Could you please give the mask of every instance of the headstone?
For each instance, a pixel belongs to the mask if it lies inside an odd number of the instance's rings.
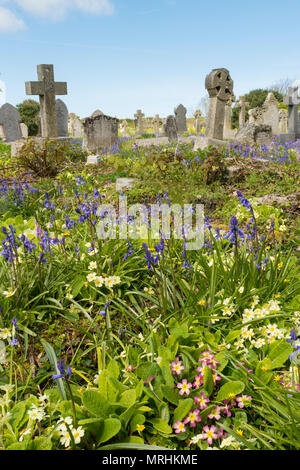
[[[248,112],[249,118],[249,122],[250,124],[254,124],[261,125],[262,123],[262,109],[258,107],[257,107],[250,109]]]
[[[186,117],[187,109],[181,104],[174,109],[178,132],[179,134],[183,133],[187,131]]]
[[[98,109],[94,111],[91,116],[92,117],[94,118],[95,117],[104,115],[103,112]]]
[[[20,123],[20,129],[22,137],[23,138],[28,138],[28,126],[24,123]]]
[[[224,68],[214,69],[210,74],[206,76],[205,85],[210,97],[209,104],[209,108],[206,131],[206,137],[212,139],[223,140],[224,125],[225,117],[225,107],[227,102],[233,95],[233,83],[228,70]]]
[[[232,130],[231,116],[232,114],[232,105],[236,99],[235,96],[231,96],[227,102],[226,103],[225,110],[224,129],[225,130]]]
[[[22,138],[20,126],[21,120],[19,112],[17,108],[6,102],[0,109],[0,126],[2,126],[2,132],[4,136],[3,139],[8,142],[13,142]]]
[[[140,136],[143,132],[144,127],[143,120],[144,115],[141,110],[137,110],[136,114],[133,116],[135,116],[137,120],[138,133]]]
[[[241,128],[237,132],[235,137],[236,141],[237,141],[243,145],[247,145],[251,146],[258,145],[269,145],[272,140],[272,129],[270,125],[264,125],[266,124],[258,125],[248,122]]]
[[[240,96],[239,99],[239,101],[237,102],[235,107],[239,109],[240,109],[239,116],[239,126],[240,128],[244,126],[245,125],[246,117],[246,106],[249,106],[249,104],[246,100],[245,96]]]
[[[26,95],[39,95],[40,101],[41,123],[41,135],[46,138],[49,137],[55,138],[58,136],[56,108],[55,95],[67,95],[67,82],[54,82],[54,70],[52,64],[42,64],[37,66],[38,82],[26,82]]]
[[[168,137],[169,141],[170,142],[174,141],[178,139],[178,133],[177,122],[174,116],[172,115],[171,115],[167,117],[166,122],[164,126],[164,134]]]
[[[99,148],[107,147],[109,148],[116,144],[118,140],[118,133],[119,119],[104,115],[98,115],[95,117],[91,117],[83,119],[83,127],[84,131],[83,140],[83,150],[91,152],[97,152]]]
[[[128,125],[127,120],[123,120],[122,124],[123,130],[123,132],[124,136],[128,137],[129,136],[128,129]]]
[[[203,126],[201,122],[201,118],[202,114],[200,110],[198,109],[194,112],[195,124],[196,134],[200,134]]]
[[[287,134],[288,130],[288,111],[285,109],[280,109],[279,112],[279,133],[282,134]]]
[[[159,133],[160,123],[160,119],[158,114],[157,113],[152,121],[153,128],[154,130],[154,134],[158,135]]]
[[[279,104],[274,95],[271,91],[270,93],[268,93],[267,97],[263,105],[262,112],[263,124],[269,125],[271,126],[273,135],[277,135],[279,132]]]
[[[69,115],[67,107],[63,101],[57,98],[56,102],[56,106],[57,124],[57,131],[58,137],[67,137],[68,135],[68,115]]]
[[[83,135],[83,126],[81,121],[76,114],[72,113],[70,113],[68,117],[68,133],[75,138],[77,138],[81,139]]]
[[[284,97],[284,104],[288,106],[288,133],[293,141],[296,139],[298,134],[299,123],[298,108],[300,104],[300,98],[298,92],[298,87],[294,86],[289,87],[288,96]]]

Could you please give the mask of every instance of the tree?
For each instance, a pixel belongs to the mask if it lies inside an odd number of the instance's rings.
[[[288,88],[292,85],[295,80],[294,79],[286,78],[287,79],[282,79],[272,85],[270,88],[277,91],[281,94],[285,96],[286,95],[288,95]]]
[[[27,125],[28,129],[28,135],[33,136],[37,135],[39,126],[39,115],[40,107],[39,103],[32,99],[28,99],[17,105],[21,117],[21,121]]]
[[[267,97],[268,93],[272,92],[279,103],[283,102],[283,94],[275,89],[271,88],[269,89],[256,89],[251,91],[247,94],[245,94],[246,102],[250,103],[246,108],[246,121],[248,118],[248,110],[258,107],[261,109]],[[239,127],[239,111],[237,108],[233,108],[232,115],[232,125],[235,129]]]

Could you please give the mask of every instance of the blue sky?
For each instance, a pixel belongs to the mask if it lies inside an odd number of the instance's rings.
[[[267,87],[280,80],[287,78],[300,79],[299,30],[300,0],[290,0],[286,3],[276,0],[227,1],[173,0],[0,0],[0,79],[6,84],[6,100],[14,105],[26,99],[24,81],[37,80],[36,65],[42,63],[53,63],[56,81],[68,81],[68,95],[62,98],[68,106],[69,112],[74,112],[82,118],[90,115],[97,107],[106,114],[120,118],[133,116],[140,107],[147,117],[159,113],[162,117],[172,114],[175,106],[182,102],[192,112],[206,93],[204,85],[205,77],[213,68],[222,67],[228,68],[234,83],[234,93],[238,96],[255,88]]]

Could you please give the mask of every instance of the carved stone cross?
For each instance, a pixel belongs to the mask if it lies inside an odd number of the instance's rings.
[[[58,134],[55,95],[67,95],[67,82],[54,82],[54,70],[52,64],[42,64],[37,66],[38,82],[25,82],[27,96],[28,95],[39,95],[40,102],[41,124],[41,133],[42,137],[48,137],[55,138]]]
[[[240,95],[239,100],[236,104],[236,108],[238,108],[240,109],[239,116],[239,127],[243,127],[245,123],[246,117],[246,106],[249,106],[249,104],[246,100],[245,96],[241,96]]]
[[[137,110],[136,115],[135,113],[134,117],[137,118],[138,128],[138,133],[141,134],[143,133],[143,117],[145,116],[142,112],[141,110]]]
[[[298,134],[298,107],[300,104],[300,98],[298,94],[298,88],[297,86],[293,86],[288,88],[288,96],[284,97],[284,104],[288,106],[288,130],[289,134]]]
[[[206,131],[206,136],[214,139],[223,140],[223,136],[225,112],[225,106],[229,99],[233,94],[233,83],[228,70],[224,68],[214,69],[210,74],[206,76],[205,85],[210,97],[209,108]]]
[[[157,113],[152,121],[154,132],[157,136],[159,133],[160,119],[158,114]]]

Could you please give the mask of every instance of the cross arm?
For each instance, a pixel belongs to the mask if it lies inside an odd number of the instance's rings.
[[[55,94],[58,95],[67,95],[67,83],[65,82],[55,82]]]
[[[43,82],[33,82],[29,81],[31,82],[25,82],[25,87],[27,96],[28,95],[43,95],[44,93],[44,86]]]

